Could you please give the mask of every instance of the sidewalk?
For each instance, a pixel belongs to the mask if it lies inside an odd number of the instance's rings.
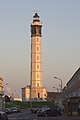
[[[55,119],[53,117],[53,120],[80,120],[80,116],[71,116],[65,113],[63,113],[62,116]]]

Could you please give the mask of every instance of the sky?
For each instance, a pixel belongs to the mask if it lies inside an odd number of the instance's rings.
[[[55,91],[57,90],[52,87],[60,88],[60,81],[56,79],[54,79],[55,76],[63,80],[63,88],[80,66],[80,57],[79,53],[80,49],[80,0],[0,0],[0,77],[3,78],[4,88],[8,93],[11,93],[15,95],[13,96],[20,96],[21,94],[21,88],[25,87],[25,86],[30,84],[30,68],[31,58],[30,60],[31,54],[31,39],[30,26],[33,20],[33,16],[36,12],[39,14],[41,22],[43,23],[42,32],[42,63],[43,67],[42,72],[43,70],[42,76],[43,86],[45,86],[48,90],[49,91]]]

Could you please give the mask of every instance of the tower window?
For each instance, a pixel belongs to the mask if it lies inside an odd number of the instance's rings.
[[[37,42],[39,42],[39,39],[37,37]]]
[[[37,87],[39,87],[39,83],[37,83]]]
[[[39,51],[39,47],[37,47],[37,51]]]
[[[37,56],[37,60],[39,60],[39,56]]]
[[[37,65],[37,69],[39,69],[39,65]]]
[[[36,33],[39,34],[39,27],[36,27]]]
[[[37,74],[37,78],[39,78],[39,74]]]

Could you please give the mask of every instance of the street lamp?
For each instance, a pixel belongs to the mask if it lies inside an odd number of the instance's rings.
[[[61,84],[60,87],[61,85],[61,93],[62,91],[62,79],[61,79],[57,77],[53,77],[56,79],[60,80]]]

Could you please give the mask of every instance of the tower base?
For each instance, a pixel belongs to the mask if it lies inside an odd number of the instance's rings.
[[[22,100],[23,102],[27,101],[31,101],[29,100],[34,101],[46,101],[47,95],[47,89],[44,87],[40,87],[36,88],[35,86],[35,88],[31,88],[31,89],[30,91],[30,86],[25,86],[27,87],[22,88]],[[31,92],[31,93],[30,94],[30,92]],[[31,96],[30,97],[30,95],[31,95]]]
[[[44,87],[34,87],[36,88],[31,88],[31,96],[32,100],[34,98],[40,99],[47,98],[47,89]]]

